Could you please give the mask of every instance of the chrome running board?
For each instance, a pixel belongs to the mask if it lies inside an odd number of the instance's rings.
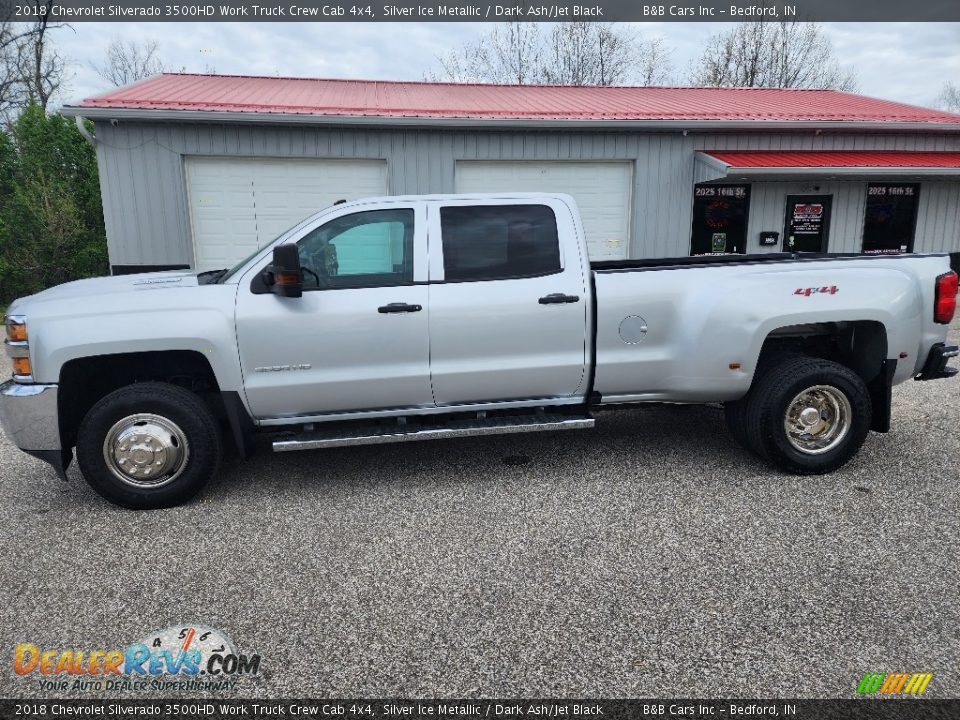
[[[399,425],[387,427],[315,430],[276,440],[272,444],[274,452],[285,452],[289,451],[414,441],[546,431],[590,429],[594,427],[595,419],[589,416],[549,415],[537,415],[494,418],[482,418],[454,421],[442,426],[416,428]]]

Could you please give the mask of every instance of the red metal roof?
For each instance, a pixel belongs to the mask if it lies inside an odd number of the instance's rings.
[[[935,168],[960,168],[960,152],[865,151],[704,151],[705,154],[733,168]]]
[[[179,74],[164,74],[84,100],[78,107],[154,111],[210,111],[285,115],[446,119],[603,121],[608,120],[659,121],[710,121],[919,123],[960,127],[960,115],[836,91],[742,88],[629,87],[580,87],[465,84]]]

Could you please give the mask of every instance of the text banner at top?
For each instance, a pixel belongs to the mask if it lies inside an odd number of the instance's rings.
[[[143,21],[166,22],[242,21],[317,22],[432,22],[455,21],[495,22],[516,21],[554,22],[591,21],[616,22],[649,22],[866,21],[960,22],[960,2],[956,0],[798,0],[794,2],[747,2],[732,0],[681,0],[677,2],[646,2],[642,0],[565,0],[541,2],[482,2],[478,0],[397,0],[390,2],[319,0],[220,0],[216,2],[152,2],[148,0],[61,0],[51,5],[41,0],[0,0],[0,19],[27,22],[46,16],[52,21],[73,23],[80,22]]]

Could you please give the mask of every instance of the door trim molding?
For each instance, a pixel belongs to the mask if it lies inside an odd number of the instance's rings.
[[[352,411],[321,414],[269,417],[254,420],[259,427],[269,427],[309,423],[398,417],[412,415],[432,415],[450,413],[502,410],[530,407],[578,405],[585,403],[582,396],[566,396],[480,403],[444,405],[427,405],[364,411]]]

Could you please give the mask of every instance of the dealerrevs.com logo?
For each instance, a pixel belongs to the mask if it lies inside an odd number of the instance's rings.
[[[933,678],[933,673],[901,673],[866,673],[857,688],[857,693],[863,695],[879,694],[884,695],[922,695]]]
[[[140,641],[123,648],[50,648],[27,642],[18,644],[14,652],[13,670],[17,676],[36,680],[43,691],[117,691],[132,690],[170,691],[232,690],[241,676],[259,674],[261,655],[239,653],[229,638],[219,631],[194,624],[184,624],[150,633]]]

